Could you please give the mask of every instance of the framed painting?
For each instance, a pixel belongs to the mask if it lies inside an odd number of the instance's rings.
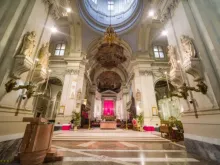
[[[60,106],[59,113],[60,114],[64,114],[65,110],[65,106]]]
[[[152,116],[158,116],[158,112],[157,107],[152,107]]]

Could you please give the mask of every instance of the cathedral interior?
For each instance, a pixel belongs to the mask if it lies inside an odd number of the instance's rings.
[[[0,0],[0,124],[0,164],[23,165],[119,165],[220,165],[220,37],[220,0]]]

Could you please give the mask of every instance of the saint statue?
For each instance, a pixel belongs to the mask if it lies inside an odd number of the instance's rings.
[[[171,64],[171,68],[173,69],[177,69],[178,67],[178,65],[175,54],[175,50],[174,46],[170,45],[168,47],[168,55],[170,59],[169,62]]]
[[[196,56],[196,52],[192,39],[187,36],[183,35],[182,35],[180,39],[181,43],[184,56],[184,57],[189,58],[195,58]]]
[[[19,54],[26,55],[24,56],[28,56],[30,57],[32,55],[34,47],[35,47],[35,39],[36,35],[35,31],[31,31],[33,32],[28,32],[25,34],[22,42],[22,46]]]
[[[47,42],[46,44],[42,45],[42,46],[39,53],[38,57],[39,61],[39,63],[42,67],[46,69],[47,67],[48,69],[49,62],[49,58],[51,54],[50,55],[49,48],[49,43]]]
[[[141,101],[141,93],[139,89],[137,89],[136,97],[136,101]]]

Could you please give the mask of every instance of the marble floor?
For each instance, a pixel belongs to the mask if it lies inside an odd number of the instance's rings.
[[[165,139],[161,138],[159,133],[155,132],[137,132],[129,130],[103,130],[95,129],[93,130],[78,130],[77,132],[71,131],[63,131],[55,132],[54,135],[52,145],[60,151],[62,151],[64,155],[63,161],[50,163],[44,163],[44,165],[219,165],[215,163],[203,160],[194,155],[187,153],[184,146],[170,141]],[[10,165],[19,165],[16,163],[10,163]],[[128,140],[122,140],[126,136]],[[119,140],[114,140],[118,137]]]

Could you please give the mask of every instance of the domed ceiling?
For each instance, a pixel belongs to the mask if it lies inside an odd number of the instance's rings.
[[[127,30],[127,29],[132,27],[132,25],[136,22],[140,15],[142,10],[142,0],[80,0],[79,3],[80,12],[86,22],[93,28],[98,31],[104,32],[106,28],[110,23],[114,27],[116,32],[121,32]]]

